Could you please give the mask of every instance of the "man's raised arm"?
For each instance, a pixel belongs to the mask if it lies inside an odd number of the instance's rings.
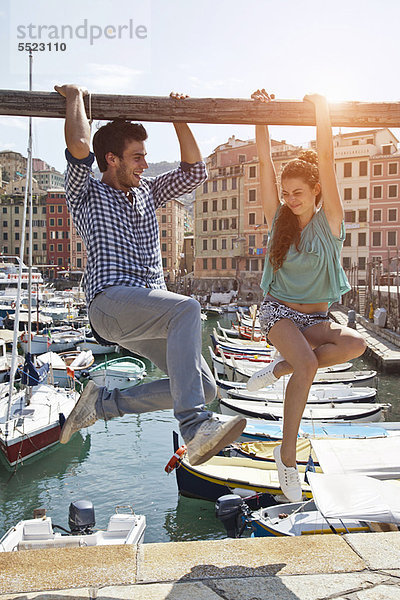
[[[84,105],[83,98],[88,93],[86,89],[80,86],[72,85],[54,86],[54,89],[61,95],[66,98],[65,138],[68,150],[75,159],[84,159],[89,155],[90,149],[90,128]]]

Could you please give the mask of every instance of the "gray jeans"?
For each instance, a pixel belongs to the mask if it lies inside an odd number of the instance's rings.
[[[181,434],[185,441],[190,441],[200,424],[212,415],[206,410],[205,403],[214,400],[216,393],[216,384],[211,372],[201,353],[201,324],[199,303],[191,298],[160,289],[120,286],[113,286],[106,289],[95,297],[89,308],[89,316],[95,330],[102,337],[152,361],[152,362],[170,377],[122,390],[116,389],[112,391],[102,388],[96,407],[98,417],[106,420],[129,413],[140,413],[170,408],[174,408],[174,414],[179,423]]]

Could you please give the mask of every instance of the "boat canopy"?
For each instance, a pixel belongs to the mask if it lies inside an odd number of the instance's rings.
[[[400,524],[400,481],[383,481],[363,475],[330,475],[318,473],[308,473],[309,481],[315,503],[318,509],[325,518],[357,519],[362,521]]]
[[[328,474],[359,474],[381,479],[400,479],[400,436],[390,436],[381,438],[353,439],[311,439],[312,446],[316,454],[323,473]]]

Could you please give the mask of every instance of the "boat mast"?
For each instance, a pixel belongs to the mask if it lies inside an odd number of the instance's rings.
[[[25,243],[26,233],[26,217],[28,202],[28,194],[31,198],[32,192],[32,117],[29,117],[27,158],[27,164],[26,181],[24,198],[22,226],[19,262],[18,281],[13,336],[11,365],[10,370],[9,395],[6,423],[6,435],[10,417],[14,383],[15,375],[18,365],[17,361],[18,351],[17,347],[19,331],[19,322],[22,282],[22,273]],[[28,320],[28,351],[30,352],[31,346],[30,342],[31,324],[30,302],[29,301]],[[32,63],[33,57],[31,51],[29,54],[29,86],[30,92],[32,87]]]

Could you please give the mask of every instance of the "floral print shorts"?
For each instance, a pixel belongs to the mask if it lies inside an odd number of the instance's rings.
[[[270,330],[275,323],[282,319],[288,319],[292,321],[302,333],[307,328],[318,323],[323,322],[330,321],[330,319],[327,312],[303,313],[295,310],[279,302],[267,294],[264,299],[259,312],[259,317],[261,329],[264,334],[267,338]]]

